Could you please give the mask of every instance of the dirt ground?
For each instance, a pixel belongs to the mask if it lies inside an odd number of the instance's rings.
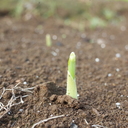
[[[46,21],[36,18],[25,21],[24,19],[20,20],[13,19],[7,16],[0,18],[0,96],[0,128],[78,128],[128,128],[128,24],[126,21],[121,24],[115,25],[113,24],[104,29],[88,30],[88,29],[83,32],[78,31],[60,24],[53,19]],[[65,95],[66,90],[67,63],[69,55],[73,50],[76,54],[77,58],[76,74],[77,86],[79,95],[79,99],[75,100]],[[48,32],[51,35],[53,44],[52,47],[47,47],[45,41],[45,36]],[[34,124],[42,120],[44,120],[39,124]]]

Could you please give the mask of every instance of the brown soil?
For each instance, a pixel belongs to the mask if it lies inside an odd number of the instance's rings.
[[[4,89],[14,89],[12,90],[6,90],[1,99],[0,102],[6,105],[14,94],[18,97],[14,102],[19,104],[14,104],[11,108],[6,111],[2,109],[0,112],[0,128],[31,128],[36,122],[56,116],[62,116],[39,124],[34,128],[78,128],[76,127],[82,128],[128,128],[128,34],[128,24],[112,25],[104,29],[97,29],[92,31],[88,30],[84,32],[80,32],[71,28],[60,25],[54,20],[47,21],[34,19],[27,21],[22,20],[18,21],[8,17],[1,18],[0,21],[0,93],[1,95]],[[77,58],[77,70],[76,74],[79,99],[77,100],[65,95],[66,91],[67,62],[69,55],[73,50],[76,54]],[[49,32],[53,38],[53,44],[50,48],[45,45],[45,36]],[[21,83],[16,87],[15,87],[17,83]],[[64,38],[65,34],[67,38]]]

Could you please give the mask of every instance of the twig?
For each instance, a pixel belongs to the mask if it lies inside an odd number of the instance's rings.
[[[3,89],[1,96],[0,95],[0,99],[1,99],[3,95],[4,94],[6,89],[5,88],[4,86]]]
[[[92,127],[99,128],[107,128],[107,127],[99,125],[92,125]]]
[[[24,92],[28,92],[32,93],[33,92],[29,90],[31,90],[35,88],[36,87],[28,88],[15,87],[16,90],[19,90]]]
[[[0,98],[1,100],[3,96],[6,91],[11,91],[12,95],[10,99],[6,105],[4,105],[1,101],[0,104],[0,119],[8,112],[10,111],[12,106],[18,105],[22,103],[23,104],[24,103],[23,98],[30,96],[28,95],[22,95],[24,96],[21,95],[16,97],[15,92],[16,91],[20,91],[28,93],[32,93],[34,92],[30,91],[36,87],[26,88],[16,87],[21,83],[16,84],[14,87],[10,88],[12,89],[7,89],[4,87],[2,92],[0,96]],[[18,102],[16,102],[17,99],[21,100]]]
[[[85,118],[84,120],[87,125],[89,125],[89,124]]]
[[[64,115],[59,115],[61,116],[56,116],[45,119],[38,122],[33,125],[32,128],[35,128],[35,126],[48,121],[54,119],[66,116]]]

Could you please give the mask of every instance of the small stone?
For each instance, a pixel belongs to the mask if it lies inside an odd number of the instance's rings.
[[[50,53],[54,56],[57,56],[57,53],[53,51]]]
[[[81,95],[77,94],[78,97]]]
[[[119,78],[122,76],[120,74],[116,76]]]
[[[63,46],[63,45],[61,42],[57,42],[56,45],[59,46]]]
[[[57,100],[57,95],[52,95],[50,98],[51,101],[53,102]]]
[[[113,75],[110,73],[109,72],[108,77],[111,77]]]
[[[60,50],[59,49],[56,49],[54,50],[58,53]]]
[[[78,42],[76,46],[76,48],[78,48],[79,49],[81,45],[81,42]]]
[[[52,36],[53,40],[56,40],[58,38],[56,37],[58,36],[54,35]]]
[[[101,60],[99,58],[95,58],[95,61],[98,62]]]
[[[17,82],[15,83],[21,83],[21,80],[19,79],[15,81]]]
[[[36,76],[36,78],[39,78],[39,76]]]
[[[19,112],[23,112],[23,109],[19,109]]]
[[[118,58],[122,57],[121,56],[120,53],[117,53],[116,56]]]
[[[7,114],[10,115],[13,113],[10,111],[8,111]]]
[[[121,107],[120,108],[121,103],[117,102],[116,105],[116,107],[120,109]]]
[[[97,42],[99,44],[103,44],[104,42],[104,40],[102,39],[98,39]]]
[[[102,47],[100,48],[105,48],[107,46],[104,44],[99,45]]]
[[[104,83],[105,86],[107,86],[107,83]]]
[[[127,46],[126,44],[125,49],[128,50],[128,45]]]
[[[23,82],[23,84],[27,84],[27,82]]]
[[[125,26],[121,26],[121,31],[125,31],[126,29],[126,27]]]
[[[121,70],[117,68],[116,71],[119,72]]]
[[[71,123],[70,128],[78,128],[78,127],[75,123]]]

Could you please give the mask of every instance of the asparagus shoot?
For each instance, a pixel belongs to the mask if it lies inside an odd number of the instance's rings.
[[[77,93],[76,80],[75,76],[76,64],[76,57],[74,52],[72,52],[69,57],[68,64],[67,79],[67,90],[66,95],[68,95],[72,97],[73,98],[77,99]]]
[[[51,47],[52,43],[51,37],[48,33],[46,36],[46,45],[49,47]]]

